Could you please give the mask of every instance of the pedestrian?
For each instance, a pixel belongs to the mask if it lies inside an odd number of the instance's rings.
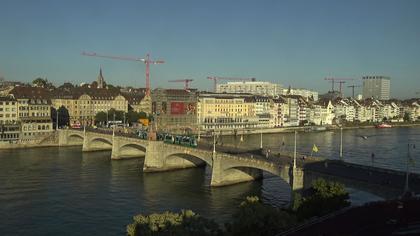
[[[371,157],[372,167],[374,166],[374,161],[375,155],[372,151]]]
[[[305,161],[306,156],[304,154],[302,157],[302,161]]]

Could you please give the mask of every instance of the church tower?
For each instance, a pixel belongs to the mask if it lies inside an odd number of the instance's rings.
[[[97,88],[105,88],[105,81],[102,74],[102,68],[100,68],[100,70],[97,80]]]

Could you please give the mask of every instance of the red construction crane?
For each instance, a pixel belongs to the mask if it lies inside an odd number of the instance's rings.
[[[217,81],[222,80],[239,81],[256,81],[256,79],[254,78],[240,78],[224,77],[207,77],[207,79],[215,81],[214,82],[214,92],[216,92],[217,88]]]
[[[94,52],[89,53],[87,52],[82,52],[82,55],[85,56],[100,57],[104,58],[120,60],[137,61],[143,62],[146,66],[146,96],[149,96],[150,94],[150,64],[161,64],[165,62],[162,60],[156,60],[154,61],[150,60],[150,58],[149,54],[146,54],[146,58],[140,58],[128,57],[116,56],[104,55],[98,54]]]
[[[193,81],[193,79],[184,79],[180,80],[170,80],[167,82],[184,82],[184,88],[185,90],[189,90],[189,83]]]
[[[352,98],[354,98],[354,94],[355,88],[361,87],[361,85],[351,85],[346,87],[351,88],[352,88]]]

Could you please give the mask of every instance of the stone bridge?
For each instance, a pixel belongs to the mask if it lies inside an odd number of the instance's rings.
[[[290,184],[292,191],[300,190],[311,186],[313,181],[318,178],[324,178],[340,182],[349,187],[369,191],[385,198],[391,198],[401,193],[405,178],[405,173],[349,163],[341,161],[323,160],[305,160],[305,164],[299,159],[296,168],[291,168],[289,157],[277,157],[263,158],[257,154],[254,158],[250,153],[237,154],[233,155],[226,153],[230,150],[218,147],[219,151],[214,153],[207,147],[193,148],[156,141],[143,140],[136,137],[118,133],[100,132],[87,132],[70,129],[66,130],[59,130],[58,139],[59,146],[83,145],[82,150],[87,151],[112,150],[111,159],[120,159],[138,157],[144,157],[143,172],[152,172],[166,171],[208,165],[211,169],[211,186],[223,186],[257,179],[262,177],[262,172],[265,171],[279,177]],[[410,189],[416,192],[420,192],[420,175],[411,173],[410,178],[411,185]]]
[[[262,172],[265,171],[280,177],[291,185],[292,190],[297,190],[303,188],[303,170],[300,168],[291,168],[288,163],[279,164],[269,159],[260,159],[218,152],[214,153],[210,150],[182,146],[178,145],[168,144],[161,141],[152,141],[126,136],[122,134],[116,134],[100,132],[91,132],[70,129],[66,130],[59,130],[59,146],[83,145],[82,150],[86,152],[93,151],[108,150],[112,150],[111,159],[120,159],[141,156],[145,157],[143,169],[144,172],[153,172],[166,171],[207,165],[211,167],[212,171],[211,180],[211,186],[223,186],[257,179],[262,177]]]

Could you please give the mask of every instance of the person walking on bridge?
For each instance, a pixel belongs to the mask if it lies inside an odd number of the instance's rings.
[[[371,158],[372,168],[374,165],[374,161],[375,155],[372,151]]]

